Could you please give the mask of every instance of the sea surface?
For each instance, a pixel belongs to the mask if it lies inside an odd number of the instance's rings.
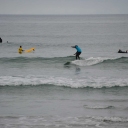
[[[0,45],[0,128],[127,128],[128,126],[128,53],[117,53],[119,49],[124,51],[128,50],[128,15],[0,15],[0,37],[4,40]],[[76,49],[70,47],[75,45],[77,45],[82,49],[82,53],[80,56],[81,60],[76,60],[74,55]],[[18,49],[21,45],[24,50],[34,47],[35,51],[28,53],[23,52],[22,54],[18,54]]]

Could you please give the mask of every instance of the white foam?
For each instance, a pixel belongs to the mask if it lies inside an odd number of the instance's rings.
[[[104,117],[100,116],[102,117],[92,117],[92,119],[101,120],[101,121],[110,122],[128,122],[128,118],[120,117]]]
[[[101,77],[93,78],[95,77],[89,77],[77,79],[75,77],[74,79],[61,77],[57,77],[51,76],[52,77],[46,76],[39,76],[29,75],[27,76],[0,76],[0,86],[7,86],[5,85],[11,86],[15,86],[24,85],[24,86],[28,85],[32,85],[37,86],[35,85],[49,84],[59,86],[64,86],[74,88],[82,88],[86,87],[99,88],[106,87],[108,88],[116,86],[125,87],[123,86],[128,86],[128,79],[109,78]]]
[[[91,57],[83,60],[77,60],[70,62],[73,64],[81,66],[89,66],[97,64],[102,62],[106,60],[113,60],[118,58],[109,58],[103,57],[99,57],[93,58],[95,57]]]
[[[3,126],[11,128],[16,127],[20,127],[18,126],[25,127],[37,127],[35,126],[44,127],[50,127],[54,128],[61,127],[91,127],[98,128],[96,127],[106,128],[111,127],[111,123],[116,123],[121,124],[118,128],[121,126],[127,126],[128,124],[128,118],[122,117],[114,117],[96,116],[88,116],[72,117],[68,117],[56,116],[56,115],[54,116],[24,116],[10,117],[6,116],[2,117],[2,116],[0,117],[2,122],[1,124],[0,122],[0,126]],[[116,127],[118,125],[112,125]]]

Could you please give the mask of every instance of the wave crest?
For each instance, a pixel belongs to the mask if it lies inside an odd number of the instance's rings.
[[[96,105],[92,106],[84,105],[85,108],[90,109],[114,109],[116,107],[112,106],[109,106],[105,105],[107,106],[103,105]]]
[[[37,62],[42,63],[50,63],[48,64],[57,63],[61,63],[65,65],[71,65],[86,66],[90,66],[99,64],[104,63],[128,63],[128,57],[113,58],[105,57],[90,57],[85,59],[85,58],[80,59],[82,60],[73,60],[75,59],[74,56],[69,56],[65,57],[55,57],[51,58],[35,57],[15,57],[9,58],[3,57],[5,58],[0,58],[0,64],[16,62],[14,63],[32,63],[34,62],[39,63]]]
[[[128,79],[109,79],[109,80],[106,78],[101,77],[99,78],[88,77],[88,78],[74,79],[62,77],[58,77],[50,76],[52,77],[46,76],[39,76],[30,75],[26,76],[0,76],[0,86],[17,86],[24,85],[22,86],[30,85],[34,86],[43,85],[51,85],[67,87],[74,88],[84,88],[88,87],[95,88],[102,88],[104,87],[109,88],[117,86],[120,87],[128,87]]]
[[[79,66],[90,66],[102,63],[128,63],[128,58],[127,57],[113,58],[99,57],[97,57],[93,58],[95,57],[90,57],[90,58],[79,60],[70,61],[72,62],[70,64],[78,65]]]

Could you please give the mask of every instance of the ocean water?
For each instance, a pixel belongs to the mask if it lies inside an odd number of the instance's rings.
[[[128,128],[128,54],[124,53],[124,54],[117,53],[119,49],[128,50],[128,15],[0,15],[0,37],[4,40],[0,45],[0,128],[69,128]],[[73,54],[77,51],[70,47],[77,44],[82,50],[81,59],[76,61]],[[29,53],[18,54],[18,49],[21,44],[24,50],[34,47],[36,51]]]

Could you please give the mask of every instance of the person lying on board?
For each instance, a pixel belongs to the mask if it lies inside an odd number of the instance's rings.
[[[124,51],[123,52],[120,48],[118,52],[119,53],[128,53],[128,50]]]
[[[73,55],[76,55],[76,61],[78,57],[79,61],[80,59],[79,55],[80,55],[82,51],[81,48],[76,45],[75,46],[71,46],[72,48],[76,48],[77,52]]]

